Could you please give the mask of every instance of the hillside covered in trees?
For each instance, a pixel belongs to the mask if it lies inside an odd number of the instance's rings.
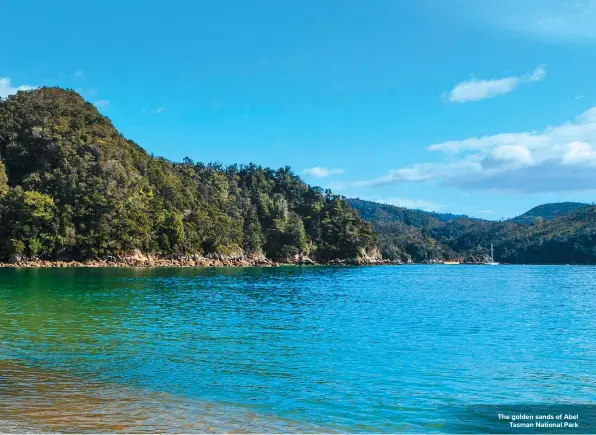
[[[148,155],[141,147],[119,134],[108,119],[100,114],[92,104],[86,102],[75,92],[58,88],[43,88],[16,94],[0,101],[0,261],[18,257],[36,257],[50,259],[79,259],[100,258],[135,251],[165,255],[200,254],[265,256],[278,260],[307,256],[319,261],[359,258],[375,247],[375,236],[371,228],[341,197],[306,184],[287,167],[274,170],[250,164],[246,166],[195,163],[190,158],[178,163]]]
[[[356,199],[347,199],[348,203],[360,212],[361,216],[370,222],[378,236],[379,249],[384,257],[405,262],[421,262],[451,260],[471,262],[482,262],[488,259],[490,244],[494,244],[496,261],[511,263],[548,264],[560,263],[581,264],[596,264],[596,207],[578,203],[547,204],[533,209],[520,217],[501,222],[470,218],[465,216],[445,218],[440,214],[408,209]]]
[[[449,214],[431,213],[355,199],[348,199],[306,184],[287,167],[275,170],[254,165],[224,165],[196,163],[189,159],[179,163],[148,155],[142,148],[118,133],[109,120],[73,91],[56,88],[43,88],[16,94],[0,101],[0,261],[22,258],[81,260],[124,255],[136,251],[166,257],[180,255],[266,257],[278,261],[291,261],[308,257],[319,262],[362,259],[379,247],[385,259],[407,262],[424,262],[448,260],[479,262],[486,260],[490,243],[494,244],[496,261],[515,263],[596,263],[596,207],[578,203],[545,204],[509,221],[495,222]]]
[[[510,220],[516,222],[532,223],[536,220],[544,219],[547,220],[551,220],[568,214],[578,209],[588,206],[590,204],[575,202],[562,202],[558,203],[543,204],[533,208],[525,213]]]

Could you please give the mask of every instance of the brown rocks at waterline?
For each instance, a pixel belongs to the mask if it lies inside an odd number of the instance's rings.
[[[205,256],[196,254],[184,255],[155,255],[145,254],[138,250],[136,250],[126,255],[118,256],[108,256],[102,259],[90,259],[81,261],[57,260],[48,260],[36,258],[28,258],[24,256],[15,256],[6,263],[0,263],[0,267],[46,268],[79,267],[211,267],[273,267],[287,265],[370,265],[392,264],[402,264],[380,258],[379,252],[365,253],[356,259],[339,259],[326,262],[317,262],[306,256],[289,257],[280,261],[273,261],[263,256],[253,256],[212,254]]]

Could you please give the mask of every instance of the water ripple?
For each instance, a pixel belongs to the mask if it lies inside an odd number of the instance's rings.
[[[323,432],[446,432],[445,413],[450,409],[476,403],[589,403],[596,388],[596,271],[595,267],[519,266],[403,266],[330,268],[318,267],[203,269],[128,269],[0,270],[0,424],[10,429],[89,432],[174,431]]]

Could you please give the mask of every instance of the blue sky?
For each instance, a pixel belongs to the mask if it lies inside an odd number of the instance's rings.
[[[328,187],[344,195],[431,210],[460,213],[491,219],[517,215],[538,204],[555,201],[594,201],[596,189],[596,61],[596,0],[433,0],[405,1],[301,0],[206,1],[105,0],[101,2],[4,0],[2,7],[4,43],[0,46],[0,93],[2,97],[28,87],[55,85],[75,89],[111,119],[122,133],[152,153],[178,161],[187,156],[198,162],[255,163],[273,167],[289,165],[310,184]]]

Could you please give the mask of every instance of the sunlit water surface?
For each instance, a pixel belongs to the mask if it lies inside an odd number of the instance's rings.
[[[467,430],[453,425],[453,411],[472,404],[593,403],[596,393],[596,267],[549,266],[390,266],[386,267],[325,267],[178,269],[0,269],[0,423],[3,431],[144,432],[445,432]]]

